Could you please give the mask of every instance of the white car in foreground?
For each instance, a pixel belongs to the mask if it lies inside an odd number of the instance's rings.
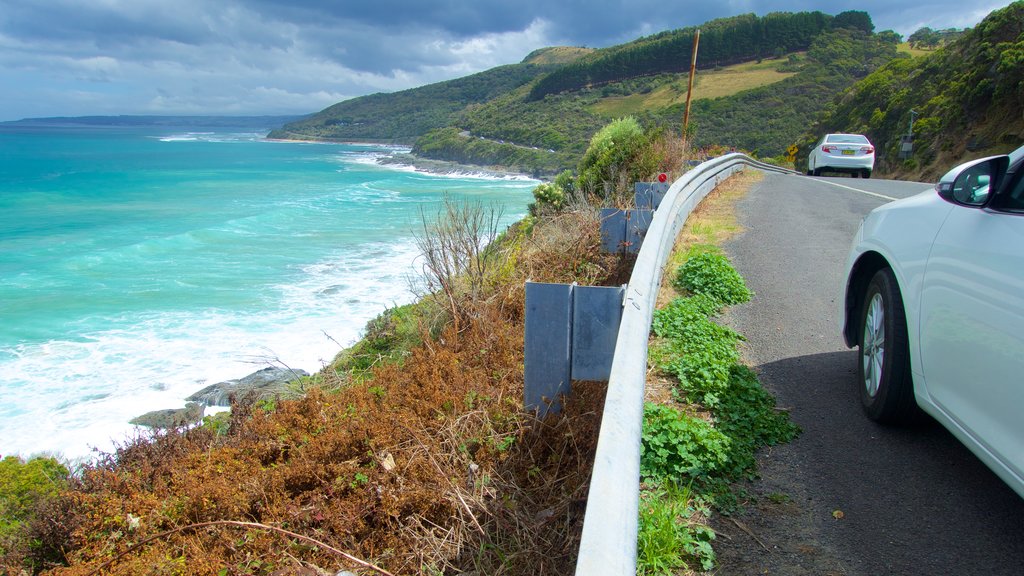
[[[809,151],[807,175],[818,176],[827,171],[836,172],[849,172],[855,177],[859,175],[865,178],[870,178],[873,169],[875,157],[875,149],[866,136],[857,134],[827,134]]]
[[[912,419],[920,408],[944,425],[1012,488],[1024,498],[1024,167],[1024,146],[1010,154],[967,162],[949,171],[931,191],[884,205],[869,213],[858,230],[847,263],[843,334],[848,347],[859,346],[859,384],[863,410],[875,421],[895,423]]]

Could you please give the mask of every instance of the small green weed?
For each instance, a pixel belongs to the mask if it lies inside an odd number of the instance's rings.
[[[277,400],[273,398],[265,398],[259,400],[255,403],[255,407],[260,410],[267,413],[274,412],[278,408]]]
[[[715,562],[715,554],[710,544],[716,535],[712,530],[696,521],[694,516],[699,512],[706,516],[708,512],[697,504],[688,487],[679,490],[673,482],[664,482],[654,487],[642,491],[640,497],[638,536],[637,575],[676,575],[677,570],[689,566],[691,562],[698,564],[703,571],[713,569]]]
[[[702,294],[688,298],[678,298],[665,307],[655,312],[652,324],[655,334],[664,339],[656,354],[660,360],[660,368],[674,375],[679,379],[681,391],[696,400],[700,400],[709,406],[716,405],[723,391],[727,389],[730,367],[740,360],[736,345],[743,337],[731,329],[712,322],[708,316],[719,312],[720,304],[713,298]]]
[[[721,395],[719,404],[711,408],[717,422],[716,428],[732,440],[730,447],[731,476],[735,478],[753,478],[756,473],[755,453],[758,448],[791,441],[800,431],[799,427],[792,423],[786,413],[775,410],[775,399],[761,386],[752,370],[743,365],[734,365],[730,371],[727,391]]]

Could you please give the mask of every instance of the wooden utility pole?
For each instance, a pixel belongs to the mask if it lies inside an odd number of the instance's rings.
[[[686,138],[691,104],[691,100],[695,73],[700,32],[699,28],[695,33],[694,37],[688,89],[683,124],[683,130],[682,134],[684,139]]]

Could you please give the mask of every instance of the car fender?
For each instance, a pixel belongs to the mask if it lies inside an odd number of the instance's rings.
[[[926,384],[921,377],[920,354],[920,295],[928,258],[933,241],[953,206],[940,198],[935,191],[929,190],[908,198],[892,202],[875,209],[865,217],[855,237],[846,268],[846,295],[844,307],[844,335],[848,346],[857,346],[857,335],[851,330],[860,320],[859,292],[877,270],[884,265],[891,268],[899,286],[905,309],[909,350],[916,395],[926,394]]]

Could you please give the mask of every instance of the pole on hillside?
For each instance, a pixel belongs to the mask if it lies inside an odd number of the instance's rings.
[[[694,79],[700,33],[700,29],[697,29],[694,37],[688,89],[683,124],[683,131],[682,135],[685,140],[686,137],[691,105],[691,101]]]

